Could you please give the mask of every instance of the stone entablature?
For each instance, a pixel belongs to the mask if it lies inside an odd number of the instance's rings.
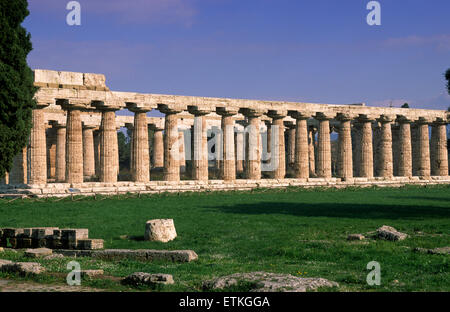
[[[392,180],[396,178],[412,179],[415,175],[425,179],[432,177],[448,177],[448,159],[446,126],[449,121],[449,112],[440,110],[370,107],[360,104],[342,105],[169,95],[111,91],[106,85],[105,75],[95,74],[35,70],[35,85],[40,87],[35,96],[38,106],[33,112],[33,125],[28,148],[16,157],[9,184],[48,185],[56,181],[77,185],[85,183],[96,176],[100,183],[116,183],[119,170],[117,132],[122,126],[131,130],[131,182],[151,183],[150,168],[162,168],[166,183],[180,183],[180,168],[186,168],[189,160],[194,186],[208,181],[211,141],[214,147],[214,158],[220,178],[224,181],[238,185],[245,181],[261,180],[264,172],[270,172],[270,181],[280,181],[286,178],[287,171],[292,169],[294,178],[308,182],[310,178],[334,179],[351,184],[355,178]],[[166,117],[146,117],[147,112],[158,109]],[[333,149],[330,135],[333,131],[338,134],[337,146]],[[153,141],[149,142],[148,129],[154,130]],[[135,116],[116,113],[126,109]],[[212,140],[208,141],[208,132],[213,132]],[[272,187],[278,184],[265,181]]]

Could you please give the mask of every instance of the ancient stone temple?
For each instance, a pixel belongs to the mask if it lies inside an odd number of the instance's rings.
[[[450,112],[439,110],[371,107],[360,104],[337,105],[152,94],[112,91],[106,86],[104,75],[97,74],[35,70],[35,85],[41,87],[35,96],[37,104],[32,120],[33,124],[28,145],[15,157],[13,167],[0,186],[0,194],[7,195],[59,196],[127,193],[132,192],[147,193],[207,190],[244,190],[258,187],[315,186],[350,186],[424,184],[450,183],[448,160],[446,127],[450,117]],[[130,181],[119,181],[119,157],[117,133],[124,127],[129,129],[131,145]],[[158,110],[165,117],[149,117],[148,112]],[[159,169],[163,179],[154,180],[151,173]],[[219,173],[210,179],[212,169]]]

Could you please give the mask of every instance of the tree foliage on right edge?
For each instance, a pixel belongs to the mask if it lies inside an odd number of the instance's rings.
[[[449,95],[450,93],[450,68],[449,68],[446,73],[445,76],[445,77],[447,81],[447,88]]]
[[[0,39],[0,177],[4,176],[5,172],[10,170],[14,156],[24,147],[26,146],[31,127],[31,122],[32,108],[36,106],[33,97],[37,89],[33,85],[33,74],[27,63],[26,59],[28,54],[32,49],[32,45],[30,39],[30,34],[20,25],[29,14],[27,0],[0,0],[0,28],[1,32]]]

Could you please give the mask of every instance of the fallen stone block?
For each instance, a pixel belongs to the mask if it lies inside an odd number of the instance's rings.
[[[251,292],[303,292],[315,290],[321,287],[339,287],[338,283],[321,278],[302,278],[287,274],[279,274],[263,272],[253,272],[251,273],[238,273],[231,275],[204,282],[202,287],[206,290],[217,290],[229,288],[235,286],[239,286],[240,283],[245,283],[245,285],[249,287]]]
[[[153,220],[146,221],[146,226],[144,239],[146,240],[164,242],[168,242],[176,238],[177,234],[175,228],[173,219],[157,219]]]
[[[349,241],[356,240],[363,240],[366,238],[361,234],[349,234],[347,238],[347,240],[351,240]]]
[[[419,248],[415,248],[414,251],[422,253],[433,254],[447,255],[450,254],[450,247],[442,247],[438,248],[431,249]]]
[[[104,275],[104,271],[100,269],[101,270],[81,270],[80,273],[82,278],[91,278]]]
[[[125,285],[136,286],[152,286],[161,284],[164,285],[170,284],[174,284],[173,276],[169,274],[152,274],[141,272],[136,272],[124,278],[121,283]]]
[[[52,250],[47,248],[39,248],[37,249],[29,249],[25,250],[24,255],[27,257],[34,258],[38,258],[47,256],[52,255]]]
[[[404,233],[398,232],[395,228],[388,226],[385,226],[385,225],[377,229],[377,237],[380,239],[388,240],[393,241],[397,241],[404,240],[408,235]]]
[[[52,254],[47,256],[46,256],[42,259],[47,260],[61,259],[65,257],[64,256],[60,254]]]
[[[4,252],[4,248],[2,247],[0,247],[0,252]]]
[[[64,240],[75,241],[77,240],[88,239],[88,229],[62,229],[61,232],[61,239]]]
[[[78,240],[77,243],[77,249],[85,250],[102,249],[104,248],[104,240],[102,239],[85,239],[83,240]]]
[[[24,229],[22,228],[4,228],[3,231],[3,238],[16,238],[19,234],[23,234],[24,233]]]
[[[37,275],[43,273],[46,269],[39,264],[40,263],[30,262],[16,262],[18,263],[14,263],[6,264],[2,265],[1,268],[3,272],[15,273],[19,273],[21,275],[26,275],[30,274]]]
[[[117,260],[130,259],[146,262],[158,261],[179,262],[190,262],[198,259],[198,255],[192,250],[176,250],[172,251],[162,250],[137,250],[117,249],[95,250],[69,250],[63,249],[61,250],[54,250],[54,253],[62,254],[67,257],[90,257],[103,260],[108,260],[113,261]]]

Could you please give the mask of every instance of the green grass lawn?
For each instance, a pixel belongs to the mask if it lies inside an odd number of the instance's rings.
[[[287,273],[303,277],[323,277],[340,283],[339,291],[450,291],[450,256],[423,254],[412,251],[415,247],[430,248],[450,246],[450,186],[416,187],[410,186],[401,188],[337,189],[303,189],[257,190],[250,192],[226,192],[165,194],[139,198],[130,196],[96,199],[32,200],[0,201],[0,227],[35,227],[52,226],[89,229],[90,237],[105,239],[105,248],[156,249],[192,249],[200,256],[198,261],[183,264],[165,263],[144,263],[132,261],[109,262],[78,258],[83,269],[103,268],[106,275],[120,277],[137,271],[172,274],[177,284],[159,289],[165,291],[200,291],[203,280],[239,272],[264,271],[278,273]],[[178,234],[177,240],[164,244],[142,240],[146,221],[158,218],[173,218]],[[382,225],[389,225],[410,235],[405,241],[393,242],[370,239],[360,242],[348,242],[347,234],[372,232]],[[381,286],[370,286],[366,284],[367,264],[372,260],[381,264]],[[88,280],[83,285],[115,290],[130,290],[113,279]],[[52,272],[69,272],[66,268],[67,259],[59,260],[39,260]],[[23,260],[21,253],[4,252],[0,257],[4,259]],[[34,279],[44,282],[64,281],[63,277],[45,276]],[[132,238],[122,239],[123,234]]]

